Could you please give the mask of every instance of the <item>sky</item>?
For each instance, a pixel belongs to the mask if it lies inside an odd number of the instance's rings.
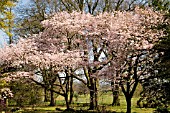
[[[3,47],[4,44],[7,43],[8,38],[6,34],[1,30],[0,31],[0,47]],[[19,3],[17,4],[23,4],[24,5],[30,2],[28,1],[30,0],[19,0]],[[15,13],[15,12],[14,11],[14,13]]]
[[[5,42],[6,44],[6,34],[0,30],[0,46],[1,48],[4,44]]]

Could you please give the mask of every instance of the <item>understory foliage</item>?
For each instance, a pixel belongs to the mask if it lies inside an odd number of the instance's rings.
[[[11,67],[15,68],[17,71],[10,73],[6,73],[10,76],[3,78],[9,81],[12,79],[20,77],[28,77],[37,83],[51,91],[61,95],[65,97],[67,108],[69,110],[69,104],[68,99],[69,91],[71,91],[70,84],[72,84],[72,77],[78,79],[90,89],[90,109],[97,109],[98,103],[97,104],[99,81],[103,77],[110,81],[116,80],[120,86],[126,98],[127,104],[127,112],[131,113],[131,100],[138,84],[142,80],[144,80],[150,76],[149,72],[153,63],[153,59],[156,55],[153,53],[152,48],[155,42],[164,34],[163,30],[154,29],[156,27],[163,22],[163,15],[149,8],[143,9],[136,7],[134,11],[116,11],[112,13],[100,13],[96,16],[83,12],[76,12],[74,11],[70,13],[64,11],[56,13],[53,17],[42,22],[44,30],[38,34],[33,35],[26,39],[20,39],[17,44],[8,45],[1,49],[0,59],[2,71]],[[40,70],[43,77],[48,77],[48,87],[44,79],[40,82],[35,80],[35,71]],[[83,69],[83,74],[87,80],[82,80],[79,75],[74,72],[78,69]],[[102,53],[105,58],[100,58]]]
[[[33,82],[29,80],[21,79],[19,80],[13,81],[12,80],[9,84],[11,90],[13,94],[13,98],[10,99],[9,104],[11,105],[15,105],[21,107],[23,107],[25,105],[34,105],[39,103],[42,102],[42,88],[39,86],[38,86]]]

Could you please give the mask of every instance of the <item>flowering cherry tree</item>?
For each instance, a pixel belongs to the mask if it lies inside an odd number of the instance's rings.
[[[131,98],[132,98],[137,86],[139,82],[146,79],[150,76],[149,71],[153,70],[151,69],[154,62],[155,56],[156,58],[156,54],[152,49],[154,43],[158,41],[159,37],[163,36],[164,35],[162,30],[158,30],[154,28],[158,25],[163,22],[163,18],[161,14],[157,12],[153,12],[151,9],[147,10],[144,10],[136,8],[133,15],[127,13],[124,16],[119,14],[119,19],[114,19],[118,21],[120,19],[122,20],[117,28],[122,27],[124,27],[120,29],[121,31],[114,35],[113,34],[110,36],[118,36],[116,37],[121,39],[116,41],[124,42],[121,46],[115,43],[113,47],[113,45],[109,45],[110,48],[117,48],[115,56],[111,62],[109,68],[99,73],[104,75],[106,74],[108,78],[114,80],[116,84],[116,85],[121,86],[122,91],[124,94],[126,98],[127,106],[127,112],[130,113],[131,111]],[[126,19],[125,23],[122,19]],[[125,16],[127,14],[129,15]],[[131,15],[132,17],[129,16]],[[130,17],[129,19],[127,18]],[[125,31],[122,30],[124,29]],[[115,49],[110,49],[113,50]]]
[[[1,62],[2,68],[3,66],[2,73],[4,73],[7,71],[6,75],[7,74],[11,75],[4,78],[4,79],[8,81],[18,78],[23,77],[28,77],[38,83],[37,81],[34,80],[35,71],[39,70],[41,71],[43,75],[42,74],[43,77],[48,76],[48,83],[50,83],[50,91],[55,92],[63,96],[63,95],[65,95],[58,91],[53,91],[53,86],[56,81],[57,76],[58,74],[56,73],[64,71],[67,67],[77,67],[79,62],[81,61],[81,57],[79,54],[78,50],[74,50],[72,51],[68,50],[64,50],[65,45],[59,44],[61,43],[60,41],[53,38],[53,39],[48,38],[47,40],[41,38],[45,38],[41,33],[38,35],[33,36],[28,39],[23,39],[19,40],[17,44],[12,44],[1,49],[3,53],[1,57]],[[8,68],[13,67],[15,72],[9,72]],[[42,83],[43,84],[39,84],[49,89],[49,87],[46,86]],[[48,73],[44,74],[44,70],[48,70]],[[50,105],[53,105],[54,101],[51,101]],[[43,82],[45,82],[45,78],[44,80]],[[61,85],[63,84],[58,83]]]
[[[162,22],[162,16],[159,12],[155,12],[150,9],[143,10],[143,9],[136,8],[134,11],[128,12],[124,11],[124,12],[116,11],[113,13],[102,13],[98,15],[94,16],[89,14],[73,12],[70,14],[65,12],[57,13],[52,19],[44,21],[43,24],[49,27],[49,31],[52,35],[51,36],[55,35],[59,37],[64,34],[63,41],[66,41],[70,43],[80,42],[80,48],[84,50],[88,49],[89,54],[90,48],[93,52],[93,59],[91,63],[90,57],[85,63],[84,71],[88,82],[86,82],[81,79],[77,78],[87,85],[88,83],[93,84],[97,84],[89,81],[98,81],[95,79],[88,80],[88,78],[96,77],[103,72],[99,71],[111,61],[112,71],[107,71],[107,75],[114,75],[119,70],[125,69],[128,66],[124,64],[131,55],[131,60],[133,63],[135,59],[140,59],[138,57],[143,55],[142,51],[146,51],[151,49],[153,45],[163,33],[163,31],[159,31],[153,28],[157,25]],[[98,60],[102,52],[106,55],[106,60],[102,61],[102,62]],[[96,86],[91,86],[90,84],[89,88],[91,92],[97,92]],[[116,77],[123,80],[121,76],[127,76],[124,74],[118,74]],[[71,42],[72,39],[76,37],[80,37],[79,38]],[[84,51],[83,55],[87,55],[85,51]],[[110,60],[109,56],[113,56]],[[69,35],[72,38],[68,38]],[[81,43],[86,41],[86,43]],[[131,82],[134,83],[136,82]]]
[[[127,113],[131,112],[131,99],[138,83],[139,83],[140,73],[144,73],[146,68],[145,63],[142,65],[141,60],[145,59],[144,56],[148,58],[149,54],[150,55],[148,50],[152,49],[153,44],[157,41],[159,37],[163,35],[163,31],[154,29],[158,24],[162,22],[163,17],[159,12],[155,12],[150,9],[141,9],[137,7],[134,11],[116,11],[112,13],[101,13],[96,16],[82,12],[71,12],[73,13],[61,12],[57,13],[51,18],[42,22],[43,27],[45,28],[44,31],[27,39],[22,39],[16,44],[11,45],[7,46],[0,50],[3,54],[0,55],[1,63],[3,66],[22,67],[22,71],[27,72],[37,69],[47,69],[54,78],[55,79],[50,82],[55,83],[57,76],[58,78],[58,82],[62,85],[62,77],[58,76],[58,72],[65,72],[68,77],[73,76],[84,83],[90,90],[90,109],[96,109],[98,104],[97,96],[99,84],[99,79],[101,75],[106,75],[110,79],[119,81],[123,92],[126,98],[127,104]],[[76,76],[74,72],[78,68],[82,68],[84,71],[84,75],[87,80],[84,80],[78,76]],[[68,98],[68,90],[69,84],[65,84],[66,89],[64,90],[59,84],[58,86],[66,93],[56,92],[62,95],[66,95],[66,101]],[[143,69],[143,65],[145,66],[144,72],[140,71],[139,68]],[[68,101],[66,102],[68,109],[69,107]],[[70,80],[64,79],[68,82]],[[103,53],[104,57],[101,57]],[[53,89],[50,90],[54,91]]]

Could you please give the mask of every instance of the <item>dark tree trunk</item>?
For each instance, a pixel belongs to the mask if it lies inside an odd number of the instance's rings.
[[[126,99],[127,109],[126,113],[131,113],[131,100],[133,95],[130,90],[130,82],[126,82],[126,91],[125,88],[123,85],[121,85],[122,91]]]
[[[126,97],[127,108],[127,112],[125,113],[131,113],[131,97]]]
[[[120,105],[119,92],[115,91],[113,91],[113,99],[112,106],[120,106]]]
[[[67,110],[71,109],[70,108],[70,106],[68,98],[68,94],[67,94],[63,97],[65,97],[66,107]]]
[[[52,91],[51,89],[50,92],[50,105],[48,106],[55,106],[55,105],[54,92],[52,90],[53,90],[53,85],[51,85],[51,87]]]
[[[131,64],[133,64],[132,61],[133,61],[132,59],[127,63],[128,67],[127,71],[128,73],[124,80],[125,81],[120,84],[122,91],[125,96],[126,99],[127,109],[126,113],[131,113],[131,100],[136,89],[139,82],[139,78],[140,78],[137,72],[138,72],[138,65],[139,61],[138,61],[142,54],[141,55],[137,55],[137,59],[136,57],[134,65]]]
[[[120,88],[119,85],[120,87],[119,82],[116,81],[118,80],[114,80],[111,82],[112,92],[113,97],[112,106],[120,106],[119,92]],[[119,77],[119,72],[117,69],[116,73],[116,77]]]
[[[48,99],[47,88],[44,88],[44,102],[48,102]]]
[[[90,89],[90,106],[89,110],[94,110],[95,108],[94,102],[95,104],[94,99],[94,91]]]
[[[120,106],[119,92],[119,85],[115,85],[112,81],[111,85],[112,83],[112,93],[113,97],[112,106]]]
[[[7,21],[9,22],[8,27],[9,34],[10,33],[12,33],[12,25],[11,27],[12,21],[11,20]],[[13,37],[9,35],[9,44],[12,44],[13,42]],[[12,8],[8,9],[10,10],[10,13],[12,13]]]
[[[130,82],[127,82],[126,85],[126,89],[125,91],[125,87],[121,86],[122,90],[122,91],[124,94],[126,99],[127,109],[126,113],[131,113],[131,100],[133,96],[134,92],[136,89],[138,82],[138,81],[137,79],[131,90],[130,89]]]
[[[96,90],[94,96],[96,97],[94,98],[95,102],[94,105],[95,105],[94,109],[98,109],[98,92]]]
[[[95,87],[94,91],[95,95],[95,109],[98,109],[98,90],[97,92],[98,86],[98,80],[96,78],[95,82],[95,86],[93,87]]]
[[[8,107],[8,99],[6,98],[4,98],[4,106],[7,107]]]
[[[97,81],[94,80],[94,78],[90,78],[91,80],[90,79],[91,83],[91,86],[89,87],[90,91],[90,106],[89,110],[93,110],[97,109],[98,105],[98,100],[97,87]]]
[[[69,90],[70,86],[70,78],[69,74],[70,74],[68,70],[64,71],[66,72],[66,78],[65,78],[66,80],[66,84],[65,89],[66,87],[64,98],[65,96],[66,108],[68,111],[70,108],[70,107],[69,104],[70,106],[69,100],[68,96],[69,98],[69,94],[70,88]]]
[[[71,76],[70,83],[70,97],[69,104],[71,104],[73,100],[74,91],[73,90],[73,76]]]

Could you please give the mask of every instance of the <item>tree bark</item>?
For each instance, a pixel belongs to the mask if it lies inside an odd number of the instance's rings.
[[[113,97],[112,106],[120,106],[120,104],[119,93],[120,92],[116,91],[111,92],[113,93]]]
[[[113,97],[112,106],[120,106],[119,92],[119,86],[118,85],[114,85],[114,83],[111,84],[113,84],[112,87],[112,93]]]
[[[12,44],[13,42],[13,37],[11,33],[12,33],[12,28],[11,23],[12,25],[12,20],[9,19],[9,24],[8,28],[9,26],[8,31],[10,33],[9,36],[9,44]],[[10,13],[12,13],[12,8],[8,9],[10,10]]]
[[[90,106],[89,110],[94,110],[95,106],[94,108],[95,105],[94,104],[94,91],[90,89]]]
[[[131,113],[131,97],[127,96],[126,98],[127,108],[127,112],[125,113]]]
[[[70,86],[70,75],[69,77],[70,74],[68,70],[64,71],[66,72],[66,79],[65,77],[66,81],[65,92],[64,98],[65,96],[66,108],[68,111],[70,108],[70,107],[69,104],[70,106],[69,100],[68,96],[69,98],[69,94],[70,88],[69,90]]]
[[[47,92],[47,88],[44,88],[44,102],[48,102]]]
[[[95,79],[95,86],[93,87],[95,87],[94,91],[95,95],[95,109],[98,109],[98,91],[97,91],[99,86],[98,81],[98,79]]]
[[[68,98],[68,94],[65,94],[64,98],[65,96],[66,108],[68,111],[70,108],[70,106]]]
[[[94,78],[89,78],[91,79],[90,82],[91,82],[91,86],[89,87],[90,91],[90,106],[89,110],[93,110],[97,109],[98,105],[98,98],[97,85],[97,80],[96,82]]]
[[[74,91],[73,90],[73,76],[71,76],[70,81],[70,97],[69,104],[71,104],[73,100]]]
[[[50,91],[50,105],[48,106],[55,106],[55,105],[54,92],[51,90]],[[53,85],[51,85],[51,89],[52,89],[53,89]]]

